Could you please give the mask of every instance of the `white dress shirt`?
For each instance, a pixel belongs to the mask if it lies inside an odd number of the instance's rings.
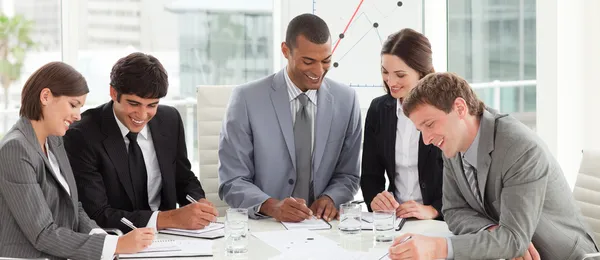
[[[137,137],[137,141],[142,153],[144,159],[144,163],[146,167],[147,175],[148,201],[151,210],[154,211],[146,226],[151,227],[156,229],[158,210],[160,206],[161,200],[162,178],[151,134],[151,133],[147,124],[139,133]],[[127,135],[130,131],[115,115],[115,119],[124,140],[126,149],[128,150],[129,142]]]
[[[118,236],[108,235],[103,229],[99,228],[93,228],[89,233],[90,235],[97,234],[105,234],[106,236],[104,241],[102,253],[101,260],[108,260],[113,259],[116,249],[118,241]],[[62,174],[59,166],[58,161],[54,154],[50,150],[48,145],[48,141],[46,138],[45,147],[47,152],[50,165],[55,175],[59,182],[71,196],[70,188],[66,180]]]
[[[397,98],[397,108],[396,112],[398,120],[397,121],[395,152],[395,199],[401,204],[408,201],[413,200],[421,204],[423,203],[420,187],[418,168],[419,133],[412,121],[403,114],[401,102]]]

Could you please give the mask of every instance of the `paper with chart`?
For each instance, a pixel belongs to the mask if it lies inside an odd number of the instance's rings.
[[[169,248],[169,250],[155,251],[147,251],[145,250],[141,252],[133,254],[120,254],[119,257],[122,258],[148,258],[171,257],[180,257],[203,256],[211,256],[213,255],[212,251],[213,243],[211,240],[158,240],[153,243],[155,248]],[[171,246],[176,245],[176,250],[172,250]]]
[[[287,230],[296,230],[300,229],[309,230],[322,230],[331,229],[331,225],[324,220],[322,219],[318,219],[313,216],[312,218],[304,220],[300,222],[281,222]]]
[[[159,231],[161,233],[193,237],[202,238],[216,238],[224,236],[224,223],[210,223],[209,225],[202,229],[195,230],[191,230],[171,228]]]

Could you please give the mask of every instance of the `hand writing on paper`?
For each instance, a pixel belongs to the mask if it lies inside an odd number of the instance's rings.
[[[432,219],[436,218],[439,214],[436,209],[429,205],[424,205],[417,202],[411,200],[401,204],[396,210],[396,216],[402,218],[408,218],[413,217],[419,219]]]
[[[338,210],[337,210],[333,201],[329,196],[325,195],[314,201],[311,206],[311,210],[317,214],[315,216],[319,219],[323,219],[327,221],[330,221],[335,218],[338,218]]]
[[[136,253],[146,248],[151,245],[155,235],[154,228],[137,228],[118,238],[117,246],[115,253],[118,254]]]
[[[370,205],[372,210],[375,211],[389,211],[396,210],[399,206],[399,204],[391,193],[387,191],[384,191],[376,195],[376,197],[372,200]]]
[[[198,203],[191,203],[183,207],[177,209],[164,212],[159,212],[157,219],[157,229],[174,228],[187,229],[192,230],[201,229],[208,225],[212,222],[216,221],[216,217],[218,216],[218,211],[211,204],[203,203],[201,199]]]
[[[446,238],[430,237],[412,234],[405,234],[395,239],[389,250],[389,257],[394,260],[399,259],[445,259],[447,256],[447,243],[445,239]],[[409,236],[410,238],[406,240]]]

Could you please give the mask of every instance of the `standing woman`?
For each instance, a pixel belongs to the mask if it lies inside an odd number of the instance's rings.
[[[70,124],[80,119],[80,109],[84,105],[88,89],[87,83],[81,74],[65,63],[53,62],[45,65],[32,74],[23,87],[21,98],[20,118],[0,142],[0,256],[28,258],[73,259],[112,259],[115,253],[135,253],[150,245],[155,235],[152,228],[140,228],[120,237],[108,235],[87,216],[78,200],[78,196],[74,178],[64,147],[62,139]]]
[[[420,219],[442,219],[441,209],[442,205],[442,174],[443,164],[440,149],[432,145],[425,145],[420,133],[410,119],[406,117],[402,111],[402,100],[423,76],[433,72],[431,45],[426,37],[420,33],[407,28],[389,36],[381,49],[381,73],[387,94],[374,99],[371,104],[366,117],[362,158],[361,186],[364,199],[370,211],[377,210],[395,210],[398,217],[407,218],[412,217]],[[386,172],[389,180],[389,187],[385,189],[385,176]]]

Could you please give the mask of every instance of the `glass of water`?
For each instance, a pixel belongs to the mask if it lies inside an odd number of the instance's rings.
[[[247,252],[248,240],[248,210],[245,208],[230,208],[226,211],[225,234],[225,244],[226,252],[230,254],[245,253]]]
[[[338,229],[344,234],[356,234],[360,233],[361,229],[361,213],[362,209],[361,204],[355,203],[345,203],[340,205],[340,212],[339,210],[340,218]]]
[[[396,217],[394,210],[388,211],[373,211],[373,225],[375,234],[375,238],[376,242],[392,242],[394,238]]]

